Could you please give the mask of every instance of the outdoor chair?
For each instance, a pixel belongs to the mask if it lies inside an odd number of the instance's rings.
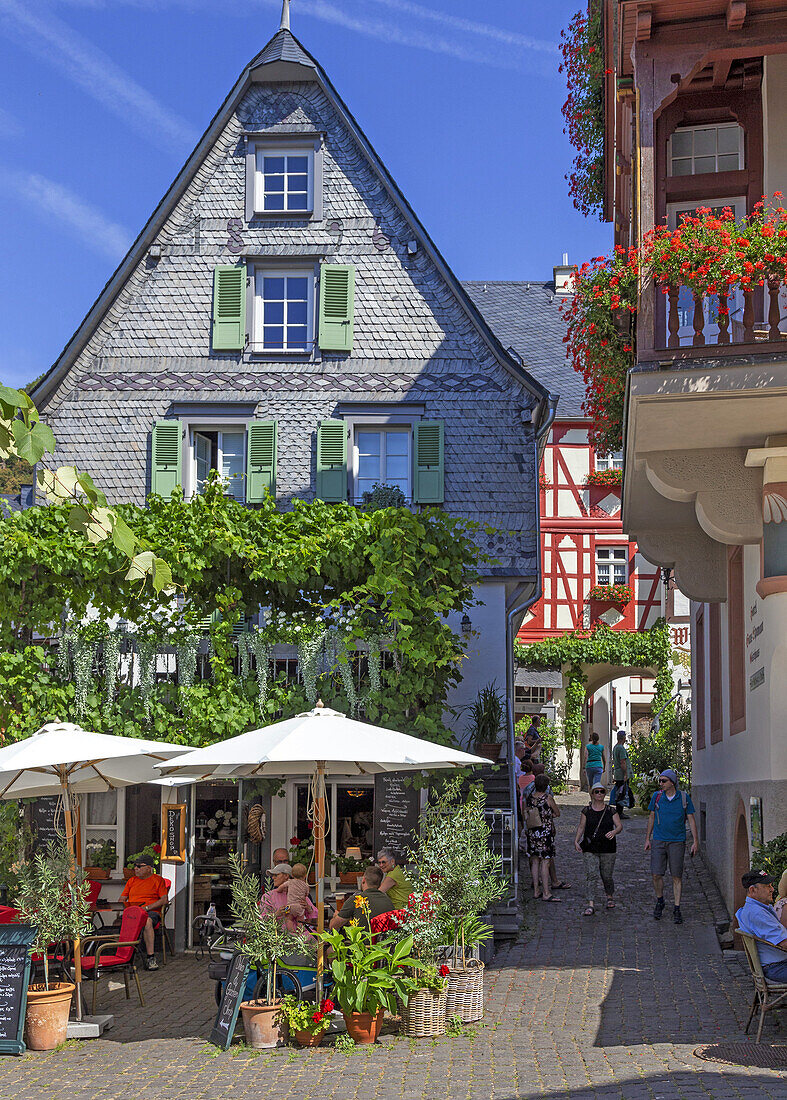
[[[141,941],[144,927],[148,917],[147,911],[138,906],[129,906],[123,912],[118,939],[113,936],[95,936],[86,941],[85,947],[95,953],[83,955],[81,960],[83,979],[93,980],[92,1011],[95,1015],[97,983],[100,977],[120,972],[124,980],[126,999],[130,997],[129,975],[133,976],[136,984],[141,1006],[145,1003],[135,963],[135,953]]]
[[[19,912],[17,909],[7,906],[0,906],[0,924],[4,924],[19,923]]]
[[[165,966],[167,962],[167,948],[169,951],[170,956],[174,957],[175,954],[170,935],[165,923],[165,918],[171,903],[168,899],[160,911],[161,918],[159,927],[156,931],[156,935],[161,937],[162,957],[162,961]],[[164,878],[163,880],[168,892],[171,887],[171,880]]]
[[[787,999],[787,983],[779,983],[769,980],[764,974],[757,947],[758,943],[766,944],[771,947],[775,946],[760,938],[736,928],[735,930],[742,940],[751,975],[754,983],[755,992],[750,1013],[745,1030],[746,1035],[759,1004],[760,1016],[756,1042],[760,1042],[766,1013],[785,1006]]]

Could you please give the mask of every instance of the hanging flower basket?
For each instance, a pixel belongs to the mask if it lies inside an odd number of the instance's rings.
[[[424,1038],[445,1035],[447,1015],[446,1009],[447,997],[447,988],[437,992],[423,988],[410,996],[407,1003],[399,1002],[403,1035],[412,1038]]]
[[[483,998],[483,984],[484,964],[477,960],[468,960],[466,966],[451,968],[447,976],[446,991],[446,1017],[458,1016],[464,1024],[480,1020],[484,1015]]]

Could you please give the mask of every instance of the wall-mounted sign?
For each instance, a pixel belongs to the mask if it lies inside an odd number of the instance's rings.
[[[162,862],[185,863],[186,804],[163,804],[162,809],[162,827],[161,856]]]
[[[752,849],[755,850],[763,844],[763,802],[761,797],[750,796],[750,824]]]

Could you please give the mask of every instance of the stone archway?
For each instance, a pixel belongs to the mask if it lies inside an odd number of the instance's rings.
[[[745,808],[743,802],[739,798],[734,840],[734,907],[737,911],[744,903],[746,895],[740,877],[750,868],[750,854],[748,830]]]

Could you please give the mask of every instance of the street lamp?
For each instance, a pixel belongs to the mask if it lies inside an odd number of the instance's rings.
[[[684,682],[680,679],[677,680],[677,691],[659,710],[652,718],[650,729],[651,734],[658,733],[660,726],[659,720],[660,716],[670,704],[680,697],[683,691],[689,689],[691,685],[691,680]]]

